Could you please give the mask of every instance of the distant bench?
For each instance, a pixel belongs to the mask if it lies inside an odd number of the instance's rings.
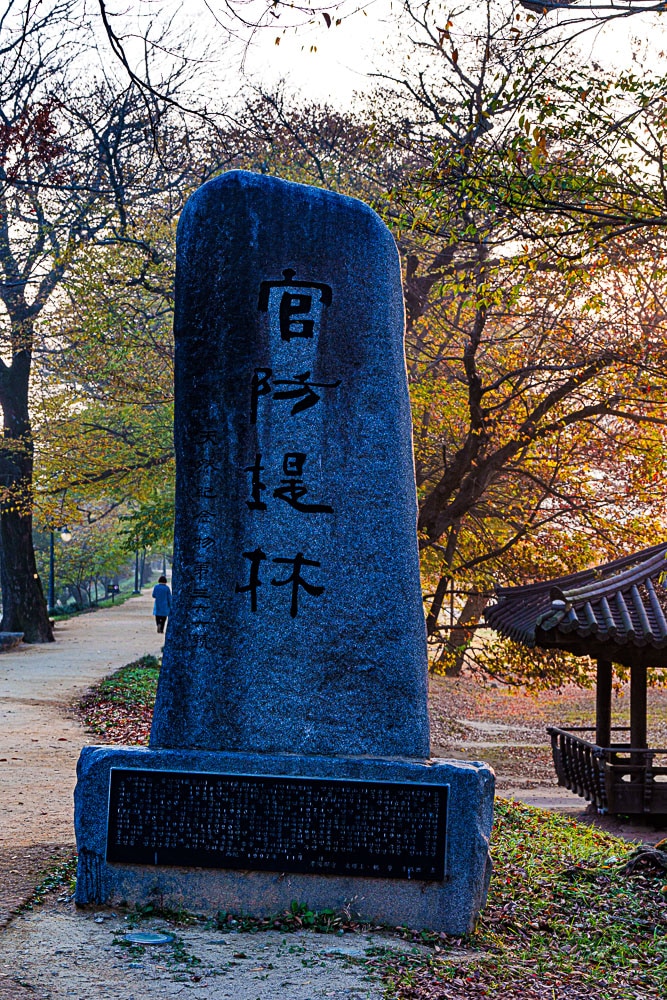
[[[21,632],[0,632],[0,653],[8,652],[20,645],[25,634]]]

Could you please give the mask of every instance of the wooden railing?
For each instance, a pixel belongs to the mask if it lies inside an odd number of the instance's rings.
[[[593,728],[581,727],[564,729],[547,727],[551,738],[554,763],[559,785],[566,787],[594,804],[601,811],[626,814],[667,814],[667,749],[634,748],[628,743],[613,743],[608,747],[600,747],[582,737],[580,733],[595,732]],[[625,727],[612,728],[612,736],[629,732]]]
[[[590,731],[582,728],[566,730],[548,726],[548,732],[551,737],[553,758],[559,785],[563,786],[595,804],[600,809],[607,810],[607,802],[603,776],[599,761],[600,748],[575,734]]]

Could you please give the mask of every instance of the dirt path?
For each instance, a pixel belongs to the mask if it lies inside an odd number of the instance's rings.
[[[16,918],[4,936],[0,960],[0,1000],[79,1000],[206,1000],[381,1000],[386,995],[382,983],[370,973],[367,963],[372,954],[385,949],[418,954],[424,949],[400,940],[391,934],[363,933],[344,935],[273,931],[258,933],[224,932],[203,924],[176,927],[156,918],[141,922],[139,930],[163,933],[174,939],[161,945],[130,949],[124,936],[129,930],[127,918],[114,912],[75,911],[71,903],[52,899],[40,910]]]
[[[201,925],[178,930],[172,945],[132,951],[122,937],[129,927],[122,916],[110,912],[76,911],[67,889],[51,894],[45,905],[9,921],[18,906],[31,896],[45,869],[74,852],[72,796],[79,748],[95,739],[84,731],[70,704],[90,686],[123,665],[147,653],[159,653],[161,642],[154,630],[151,599],[144,595],[115,608],[72,619],[57,628],[57,643],[28,647],[0,657],[0,1000],[38,997],[47,1000],[74,997],[174,1000],[184,995],[221,1000],[255,1000],[261,990],[262,1000],[313,1000],[314,996],[343,1000],[381,1000],[384,990],[362,964],[367,952],[388,947],[410,951],[414,946],[378,934],[347,937],[301,934],[226,934]],[[175,931],[156,920],[144,929]]]
[[[76,764],[81,746],[92,741],[70,709],[70,703],[88,687],[117,668],[145,654],[159,652],[162,638],[156,635],[152,615],[152,602],[148,593],[117,606],[70,619],[56,626],[56,643],[23,647],[0,657],[0,926],[34,884],[42,868],[73,850],[74,842],[72,794],[75,786]]]

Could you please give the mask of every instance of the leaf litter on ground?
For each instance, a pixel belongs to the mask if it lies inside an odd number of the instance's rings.
[[[144,656],[138,660],[126,665],[91,689],[78,704],[78,712],[84,723],[94,734],[104,738],[104,743],[130,745],[148,745],[160,667],[160,662],[155,656]]]
[[[498,798],[492,840],[494,870],[487,905],[473,934],[456,943],[472,950],[474,956],[465,963],[448,958],[447,952],[405,959],[396,955],[382,958],[382,970],[391,1000],[467,1000],[476,996],[512,1000],[658,1000],[667,996],[667,908],[662,891],[665,875],[651,867],[626,869],[634,847],[612,836],[555,814]]]

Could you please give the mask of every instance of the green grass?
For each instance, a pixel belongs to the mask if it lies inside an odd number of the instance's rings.
[[[41,905],[48,894],[60,889],[66,889],[70,895],[73,895],[76,882],[76,876],[77,858],[75,854],[71,857],[44,871],[43,877],[34,890],[29,900],[20,906],[17,912],[23,912],[27,910],[32,910],[35,905]]]
[[[91,689],[78,703],[78,710],[83,722],[95,734],[102,737],[105,742],[128,745],[148,745],[161,661],[155,657],[148,655],[123,667]]]
[[[565,974],[583,965],[592,984],[640,969],[639,981],[662,990],[667,982],[667,924],[662,875],[648,871],[630,875],[622,870],[631,847],[625,842],[557,815],[501,801],[497,807],[493,849],[498,871],[491,887],[488,914],[483,917],[476,938],[481,946],[503,946],[508,938],[512,948],[536,965],[537,971],[555,966]]]
[[[104,680],[97,686],[96,690],[102,698],[115,703],[131,706],[139,705],[152,707],[155,700],[160,667],[160,661],[156,656],[146,655],[138,660],[126,665]]]
[[[446,953],[405,960],[384,955],[379,967],[387,985],[387,997],[405,1000],[435,1000],[443,995],[501,997],[505,1000],[561,997],[602,1000],[657,1000],[667,995],[667,910],[662,889],[665,877],[646,868],[630,874],[622,869],[634,845],[552,813],[497,799],[492,849],[495,867],[488,902],[474,933],[460,943],[474,952],[466,962],[448,960]],[[462,992],[445,993],[445,988]]]

